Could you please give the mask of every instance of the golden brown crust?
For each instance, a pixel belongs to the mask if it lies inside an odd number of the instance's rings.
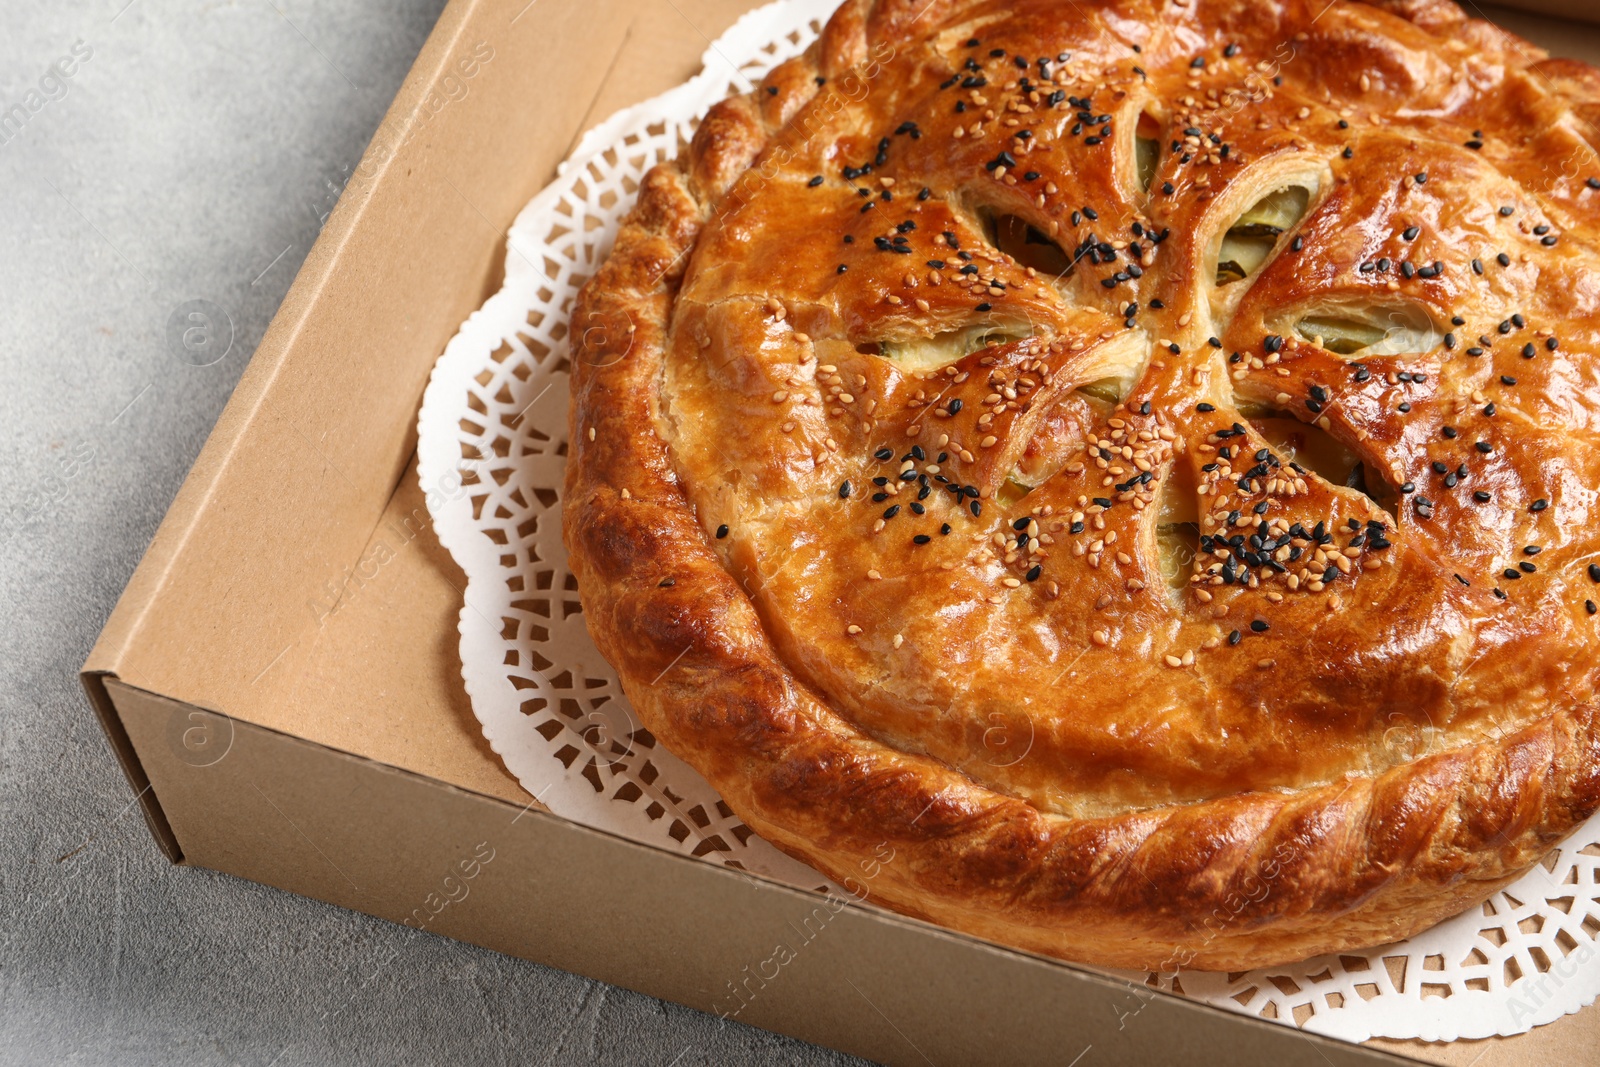
[[[753,829],[797,856],[900,910],[1037,951],[1114,966],[1242,968],[1395,940],[1463,909],[1510,880],[1600,805],[1594,624],[1600,288],[1592,280],[1600,202],[1600,77],[1466,18],[1447,0],[1323,4],[1273,0],[1029,0],[848,0],[807,55],[782,65],[754,93],[714,107],[683,158],[652,170],[610,256],[577,302],[565,534],[590,629],[649,729],[708,778]],[[1289,185],[1306,190],[1291,219],[1246,210]],[[1141,118],[1160,133],[1148,188],[1138,164]],[[1218,272],[1266,231],[1261,261]]]

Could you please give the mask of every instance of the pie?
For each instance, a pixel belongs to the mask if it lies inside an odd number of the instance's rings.
[[[1600,806],[1600,618],[1600,71],[1547,54],[1442,0],[846,0],[811,49],[711,111],[680,158],[655,167],[573,314],[571,450],[563,499],[564,532],[588,625],[647,729],[704,775],[754,831],[873,902],[1011,946],[1107,966],[1236,970],[1387,943],[1462,911],[1509,883]]]

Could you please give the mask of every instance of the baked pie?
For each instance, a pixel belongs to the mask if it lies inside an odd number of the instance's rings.
[[[811,49],[710,113],[681,157],[651,170],[610,254],[577,300],[564,533],[589,627],[648,730],[701,772],[754,831],[875,902],[1010,945],[1107,966],[1241,969],[1398,940],[1474,904],[1519,875],[1600,805],[1596,691],[1600,588],[1600,71],[1546,54],[1441,0],[846,0]]]

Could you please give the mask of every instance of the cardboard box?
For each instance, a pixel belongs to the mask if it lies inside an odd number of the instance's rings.
[[[747,6],[745,0],[711,0],[690,7],[644,0],[456,0],[446,9],[85,666],[82,680],[160,845],[173,862],[205,866],[631,988],[884,1062],[1068,1063],[1092,1045],[1095,1062],[1268,1064],[1397,1062],[1386,1052],[1316,1038],[856,905],[826,915],[777,978],[753,970],[817,912],[820,898],[577,826],[532,804],[483,741],[460,682],[456,622],[465,581],[432,535],[413,463],[416,409],[436,356],[462,320],[498,287],[506,226],[586,128],[618,109],[691,76],[703,48]],[[1600,1009],[1592,1008],[1521,1038],[1445,1046],[1379,1041],[1390,1052],[1441,1063],[1492,1065],[1582,1061],[1600,1038]],[[1600,57],[1600,30],[1507,14],[1508,23],[1566,53]]]

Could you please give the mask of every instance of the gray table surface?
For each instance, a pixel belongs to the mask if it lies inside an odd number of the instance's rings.
[[[21,102],[28,118],[18,131],[0,130],[0,712],[0,1062],[321,1064],[334,1063],[845,1063],[847,1057],[611,987],[204,870],[170,867],[154,847],[75,676],[441,8],[444,0],[91,0],[5,0],[0,7],[0,113]],[[168,340],[169,317],[188,300],[209,300],[232,320],[233,346],[218,363],[200,368],[179,358]]]

